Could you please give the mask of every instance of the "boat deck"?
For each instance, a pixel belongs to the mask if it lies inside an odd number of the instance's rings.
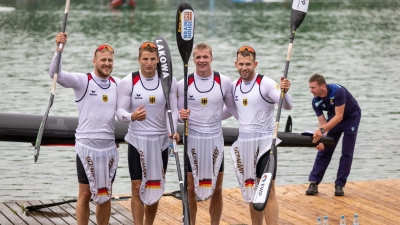
[[[306,196],[304,191],[308,188],[308,184],[276,187],[280,212],[279,224],[307,225],[316,223],[317,217],[328,216],[331,224],[339,224],[340,215],[345,215],[347,224],[351,224],[354,213],[358,214],[362,225],[400,224],[400,180],[377,180],[373,181],[348,182],[344,190],[346,196],[334,197],[334,183],[323,183],[319,185],[319,193],[315,196]],[[0,225],[27,224],[31,225],[38,224],[76,224],[75,213],[76,203],[70,203],[34,211],[27,211],[23,208],[29,205],[36,205],[62,201],[61,199],[49,200],[10,201],[0,203]],[[247,205],[242,199],[240,189],[233,188],[223,190],[224,206],[221,221],[221,225],[238,225],[251,224]],[[160,201],[159,210],[154,224],[160,225],[165,224],[181,224],[182,202],[171,196],[164,196]],[[130,212],[130,199],[124,200],[112,201],[112,216],[109,224],[134,224]],[[209,201],[198,202],[197,224],[210,224],[208,212]],[[95,203],[91,202],[90,207],[91,211],[89,224],[96,224],[95,213]]]

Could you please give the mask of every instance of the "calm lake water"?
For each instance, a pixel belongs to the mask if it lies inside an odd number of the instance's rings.
[[[294,106],[292,111],[282,111],[280,130],[284,129],[287,115],[291,115],[293,120],[293,132],[301,132],[305,129],[314,130],[318,124],[310,103],[312,96],[309,92],[307,80],[313,73],[320,73],[326,76],[328,82],[341,84],[350,90],[357,99],[362,109],[362,116],[350,180],[400,179],[400,151],[398,138],[400,131],[400,111],[397,106],[400,100],[400,71],[399,67],[400,55],[400,2],[387,0],[373,1],[359,0],[312,0],[306,18],[296,33],[288,77],[293,83],[289,93],[293,96]],[[0,0],[0,73],[2,77],[0,85],[0,112],[32,114],[43,115],[48,105],[51,83],[47,71],[55,50],[54,36],[62,29],[65,1],[61,0]],[[175,34],[175,21],[176,9],[180,1],[174,0],[137,0],[138,6],[136,10],[111,11],[107,6],[107,0],[72,0],[70,7],[67,25],[68,41],[63,54],[63,69],[68,71],[91,72],[93,67],[91,63],[94,49],[100,44],[106,42],[112,44],[115,50],[115,62],[113,75],[121,78],[130,72],[138,70],[137,51],[139,44],[162,35],[170,44],[175,76],[178,80],[183,78],[183,64],[176,45]],[[249,44],[256,49],[259,64],[257,71],[277,80],[283,75],[290,32],[289,24],[291,1],[276,0],[263,3],[234,3],[228,0],[202,1],[187,1],[194,8],[196,19],[194,43],[206,42],[213,47],[213,68],[234,80],[238,75],[234,66],[236,50],[242,45]],[[42,147],[40,157],[35,165],[33,158],[33,147],[28,143],[0,142],[0,201],[13,200],[77,197],[77,182],[75,166],[75,150],[71,147]],[[287,185],[308,183],[308,175],[313,165],[316,151],[312,148],[279,148],[277,185]],[[54,102],[50,115],[78,116],[72,90],[58,86]],[[120,161],[114,187],[114,194],[130,194],[130,182],[127,164],[127,145],[119,147]],[[224,188],[238,187],[228,147],[225,147],[225,171]],[[179,190],[175,161],[172,157],[169,161],[167,176],[167,191]],[[325,176],[324,182],[333,182],[336,176],[341,147],[339,145]],[[239,126],[233,118],[223,122],[224,126]],[[195,68],[190,58],[189,72]]]

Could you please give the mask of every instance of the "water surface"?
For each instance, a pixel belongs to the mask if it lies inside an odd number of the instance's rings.
[[[400,33],[400,5],[398,1],[383,0],[379,1],[313,0],[310,4],[309,11],[303,23],[296,33],[288,76],[293,84],[289,93],[293,96],[294,106],[291,111],[282,111],[280,130],[284,129],[286,117],[291,114],[293,121],[293,132],[301,132],[305,129],[312,130],[317,127],[317,119],[312,110],[307,80],[314,72],[325,75],[329,83],[338,83],[348,88],[357,99],[362,109],[362,116],[351,174],[348,181],[386,179],[400,179],[398,135],[400,131],[399,89]],[[0,63],[0,73],[2,77],[0,85],[0,112],[34,114],[43,115],[48,104],[51,86],[47,71],[56,47],[54,37],[61,30],[65,2],[50,0],[0,0]],[[63,53],[63,69],[68,71],[91,72],[93,67],[91,63],[94,49],[101,43],[111,43],[115,50],[115,66],[113,75],[121,78],[139,69],[137,62],[137,49],[142,42],[152,40],[157,36],[163,36],[170,44],[175,76],[178,80],[183,78],[183,64],[176,45],[175,34],[175,22],[176,8],[180,1],[172,0],[138,0],[137,10],[111,11],[103,0],[73,0],[70,6],[67,25],[68,42]],[[213,47],[213,68],[235,80],[238,76],[234,64],[236,50],[242,45],[251,44],[256,50],[259,64],[257,71],[277,80],[283,75],[290,33],[289,25],[291,1],[278,1],[266,3],[233,3],[227,0],[215,1],[191,1],[196,16],[195,43],[206,42]],[[71,147],[42,147],[40,157],[36,165],[33,160],[33,147],[28,143],[0,142],[0,201],[11,200],[77,197],[77,181],[75,167],[75,150]],[[316,151],[312,148],[279,148],[277,185],[306,184],[313,164]],[[54,103],[50,115],[78,116],[72,90],[58,86]],[[114,194],[130,194],[130,182],[126,156],[127,145],[119,147],[120,161],[114,188]],[[229,147],[225,147],[225,171],[224,188],[238,187],[229,152]],[[168,166],[166,191],[179,190],[175,161],[172,157]],[[324,182],[334,182],[341,150],[339,145],[325,176]],[[238,127],[237,121],[230,119],[223,122],[224,126]],[[190,59],[189,72],[193,72],[194,66]]]

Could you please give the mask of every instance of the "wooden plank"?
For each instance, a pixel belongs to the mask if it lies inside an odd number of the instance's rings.
[[[76,202],[70,202],[72,203],[64,204],[63,204],[59,206],[76,220]],[[89,219],[88,224],[92,225],[97,223],[95,223]],[[61,201],[66,201],[71,199],[62,199]],[[57,200],[56,200],[51,200],[54,202],[61,202]]]
[[[224,203],[223,210],[222,219],[230,224],[233,223],[237,224],[241,223],[245,224],[249,224],[251,223],[250,214],[249,204],[245,202],[241,194],[241,192],[239,188],[235,188],[237,189],[228,189],[224,190],[223,199]]]
[[[1,210],[0,211],[0,224],[3,225],[14,225],[10,222],[12,221],[9,221],[7,217],[4,216]],[[0,204],[2,204],[1,202]]]
[[[27,224],[31,225],[35,225],[40,224],[37,220],[33,219],[35,218],[29,215],[31,214],[27,214],[25,208],[24,208],[26,204],[25,205],[23,201],[18,202],[12,201],[14,202],[7,202],[3,203],[5,204],[15,212],[17,212],[19,217]]]
[[[65,222],[65,224],[74,224],[76,223],[76,219],[73,217],[71,217],[71,215],[65,211],[60,207],[62,205],[58,206],[49,207],[49,210],[54,213],[55,217],[57,217],[61,220]],[[53,200],[55,201],[49,200],[41,200],[42,203],[45,204],[57,202],[61,202],[59,201]],[[67,204],[66,202],[65,204]]]
[[[67,224],[56,215],[48,208],[44,208],[42,209],[34,211],[33,211],[30,213],[36,217],[34,218],[39,218],[45,221],[39,221],[40,223],[45,224]],[[43,203],[41,201],[37,200],[30,200],[27,202],[31,205],[42,205]]]
[[[400,218],[398,214],[400,206],[400,180],[371,181],[348,182],[345,189],[345,196],[334,196],[334,183],[320,183],[319,192],[317,196],[308,196],[304,194],[309,184],[282,186],[275,187],[280,211],[278,225],[302,225],[315,224],[318,217],[329,216],[330,224],[338,224],[341,215],[345,215],[348,225],[352,221],[354,213],[358,214],[363,224],[400,224]],[[0,224],[59,224],[50,216],[68,215],[68,224],[75,218],[75,203],[66,204],[57,206],[60,211],[53,209],[49,213],[49,209],[42,209],[38,212],[27,211],[26,215],[32,222],[22,221],[18,210],[21,205],[41,204],[41,202],[27,201],[29,202],[15,202],[0,203]],[[243,201],[239,188],[223,189],[223,210],[220,225],[251,224],[249,212],[249,205]],[[171,196],[163,196],[161,200],[154,224],[160,225],[169,224],[180,224],[182,216],[182,201]],[[112,201],[112,215],[109,224],[134,224],[130,211],[131,200],[126,200]],[[208,211],[210,199],[209,201],[198,202],[197,224],[209,224],[210,220]],[[90,204],[92,224],[96,224],[95,212],[97,208],[92,201]],[[13,219],[9,222],[7,215]],[[51,200],[55,202],[59,200]]]
[[[131,212],[127,209],[121,205],[120,205],[118,201],[113,201],[112,204],[112,208],[120,214],[126,218],[126,223],[122,223],[125,224],[133,224],[133,220]],[[131,201],[126,201],[129,202]]]
[[[52,222],[38,210],[39,211],[26,211],[27,214],[36,220],[41,224],[52,224]],[[24,205],[27,206],[34,205],[29,201],[25,201]]]
[[[180,224],[182,221],[182,201],[171,196],[165,196],[160,199],[160,201],[157,214],[155,220],[155,224],[159,224],[157,223],[164,224]]]
[[[97,204],[93,201],[91,201],[89,205],[90,209],[93,213],[94,218],[95,220],[93,221],[97,221],[96,218],[96,214],[95,216]],[[114,218],[115,217],[110,216],[109,223],[111,225],[120,225],[121,223]]]
[[[26,223],[18,216],[18,212],[11,209],[5,204],[7,203],[0,203],[0,211],[2,215],[8,219],[9,220],[7,221],[4,221],[4,223],[9,223],[7,222],[9,221],[13,222],[10,224],[21,225],[27,225],[27,223]]]
[[[118,204],[112,201],[111,204],[112,204],[111,207],[112,207],[111,210],[111,217],[112,217],[121,224],[127,225],[129,224],[133,224],[133,222],[134,221],[130,220],[113,207],[114,204]]]

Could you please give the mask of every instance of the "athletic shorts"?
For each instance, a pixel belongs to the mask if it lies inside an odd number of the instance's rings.
[[[89,184],[89,181],[86,174],[82,163],[80,159],[78,153],[76,156],[76,166],[78,178],[78,182],[81,184]],[[116,174],[116,171],[112,180],[112,182],[114,182]]]
[[[142,180],[142,170],[140,161],[140,157],[139,153],[135,147],[130,144],[128,144],[128,164],[131,180]],[[169,154],[168,149],[162,151],[162,158],[164,171],[166,174],[167,169]]]
[[[191,164],[189,159],[187,159],[188,168],[186,169],[188,169],[187,172],[192,172],[192,169]],[[224,172],[224,157],[223,157],[220,168],[219,172]]]

